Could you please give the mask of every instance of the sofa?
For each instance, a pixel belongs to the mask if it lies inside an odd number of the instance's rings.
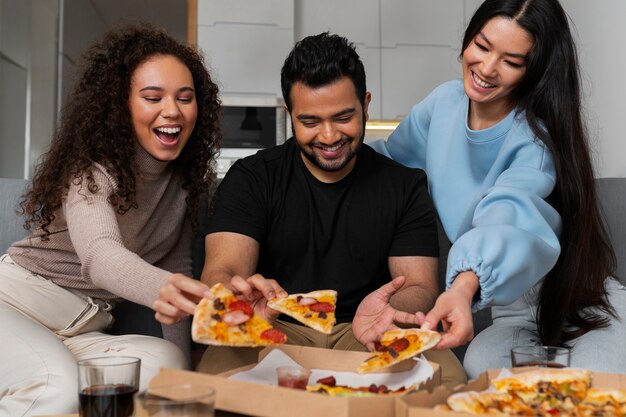
[[[598,178],[596,183],[601,209],[618,260],[617,277],[622,283],[626,284],[626,216],[626,178]],[[26,188],[27,180],[6,179],[0,178],[0,237],[0,254],[4,253],[11,244],[26,235],[27,231],[23,229],[21,217],[17,214],[18,203]],[[135,333],[162,336],[160,324],[155,320],[152,310],[146,307],[129,302],[124,302],[115,307],[114,314],[116,321],[110,333],[116,334]],[[201,232],[193,240],[192,244],[193,262],[193,275],[199,278],[204,258],[204,239]],[[450,245],[440,228],[440,244],[441,248],[440,269],[440,282],[443,286],[443,278],[447,255]],[[476,314],[474,318],[474,325],[476,334],[491,323],[490,310],[486,309]],[[455,348],[455,353],[462,359],[466,347]],[[200,215],[200,229],[206,222],[206,216]]]

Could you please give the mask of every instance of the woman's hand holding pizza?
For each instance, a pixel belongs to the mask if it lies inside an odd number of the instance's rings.
[[[379,341],[385,331],[398,327],[393,323],[413,324],[418,325],[417,319],[414,314],[397,310],[390,305],[390,299],[394,293],[401,289],[404,284],[405,280],[404,276],[399,276],[365,297],[359,305],[355,314],[352,324],[352,329],[353,333],[357,339],[370,350],[374,350],[374,342]]]
[[[267,301],[277,297],[283,297],[288,296],[286,292],[275,280],[266,278],[259,274],[255,274],[246,279],[239,276],[234,276],[230,282],[230,288],[236,296],[252,305],[256,314],[271,322],[275,321],[281,313],[267,306]]]
[[[172,274],[162,286],[159,292],[159,298],[153,303],[152,307],[155,312],[155,318],[160,322],[164,324],[174,324],[182,318],[193,314],[197,303],[203,298],[212,296],[207,285],[199,281],[181,274]]]
[[[418,313],[417,316],[420,324],[423,329],[432,330],[436,330],[439,322],[442,322],[443,331],[441,340],[436,347],[438,349],[446,349],[456,347],[471,341],[474,335],[471,305],[473,297],[478,288],[478,278],[473,271],[466,271],[458,275],[451,287],[440,295],[436,301],[435,305],[428,314]]]

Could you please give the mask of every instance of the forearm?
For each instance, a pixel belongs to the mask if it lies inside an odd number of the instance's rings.
[[[406,286],[393,295],[390,300],[391,306],[396,309],[402,311],[414,313],[419,311],[426,312],[430,310],[433,306],[436,298],[436,294],[433,290],[420,285],[412,285],[410,286]]]
[[[224,284],[228,283],[235,274],[234,272],[223,269],[219,270],[220,269],[207,269],[206,267],[202,274],[201,279],[202,282],[209,286],[212,286],[218,283],[222,283]]]

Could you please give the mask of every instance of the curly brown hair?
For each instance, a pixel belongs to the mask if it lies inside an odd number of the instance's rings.
[[[86,188],[93,193],[98,189],[91,175],[91,167],[94,162],[101,164],[118,181],[117,189],[108,199],[121,215],[138,205],[135,196],[135,136],[129,106],[131,76],[137,67],[155,55],[170,55],[176,57],[188,67],[193,77],[198,114],[194,129],[179,157],[171,163],[173,168],[183,179],[183,189],[188,190],[187,213],[196,229],[198,208],[215,181],[213,162],[221,142],[219,89],[211,79],[200,54],[190,47],[181,44],[165,32],[148,24],[141,23],[108,32],[82,55],[82,73],[63,109],[60,126],[53,139],[49,150],[38,167],[30,188],[21,204],[27,230],[36,225],[42,229],[44,239],[50,234],[48,228],[55,218],[55,211],[61,207],[63,195],[71,183],[80,184],[83,178],[87,178]]]

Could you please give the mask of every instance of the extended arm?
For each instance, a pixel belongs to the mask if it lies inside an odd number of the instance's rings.
[[[394,280],[365,297],[358,307],[352,326],[353,333],[358,340],[370,349],[373,349],[373,342],[379,340],[385,331],[397,327],[394,323],[402,324],[417,325],[416,311],[426,311],[431,307],[437,294],[437,258],[431,257],[408,256],[404,257],[389,257],[389,266]]]
[[[219,282],[226,284],[237,296],[246,300],[254,306],[256,312],[267,319],[273,320],[280,314],[266,306],[266,301],[278,295],[285,296],[286,293],[275,280],[266,278],[259,274],[255,274],[258,260],[260,246],[257,241],[243,234],[228,232],[217,232],[206,235],[206,256],[202,276],[202,280],[206,285],[211,286]]]

